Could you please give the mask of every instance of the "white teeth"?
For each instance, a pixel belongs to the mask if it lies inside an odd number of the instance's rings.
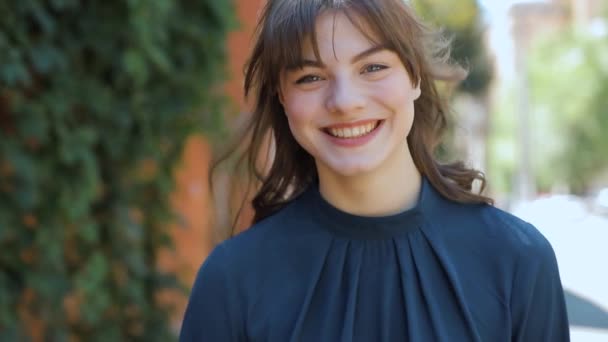
[[[368,134],[376,128],[377,122],[373,123],[369,123],[365,125],[353,127],[345,128],[331,128],[328,130],[331,135],[336,137],[343,138],[356,138]]]

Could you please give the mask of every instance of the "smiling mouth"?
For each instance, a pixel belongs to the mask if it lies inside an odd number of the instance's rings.
[[[383,120],[378,120],[376,121],[370,122],[363,124],[354,126],[346,127],[332,127],[324,128],[323,131],[329,135],[336,138],[345,139],[350,139],[359,138],[367,135],[371,133],[376,130],[379,126]]]

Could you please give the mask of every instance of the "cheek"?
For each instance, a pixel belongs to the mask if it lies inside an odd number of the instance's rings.
[[[292,134],[296,141],[301,145],[303,145],[306,128],[311,120],[312,115],[310,110],[310,106],[306,106],[306,102],[303,100],[303,96],[290,93],[284,97],[283,105],[286,117],[287,117],[289,127]]]
[[[407,80],[406,82],[385,82],[373,89],[374,94],[373,96],[393,111],[401,111],[411,107],[416,97],[416,92],[408,82]]]
[[[413,87],[408,74],[404,69],[395,72],[380,82],[377,82],[374,88],[375,95],[384,98],[386,103],[402,104],[410,102],[414,100],[418,97],[418,91]]]
[[[390,83],[385,83],[381,85],[383,86],[379,86],[374,89],[374,97],[379,100],[385,105],[392,107],[399,101],[397,94],[399,91],[395,89],[395,85],[389,84]]]
[[[318,112],[318,101],[315,96],[311,94],[301,93],[295,94],[291,93],[285,95],[283,106],[288,119],[292,123],[299,123],[309,121],[314,118],[316,112]]]

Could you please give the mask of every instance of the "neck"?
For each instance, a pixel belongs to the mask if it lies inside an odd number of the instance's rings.
[[[398,158],[394,163],[366,173],[349,176],[339,175],[333,172],[319,172],[319,189],[322,196],[335,207],[349,213],[362,216],[382,216],[394,214],[410,209],[416,205],[421,186],[421,176],[414,163],[409,150],[400,152],[404,154],[404,158]]]

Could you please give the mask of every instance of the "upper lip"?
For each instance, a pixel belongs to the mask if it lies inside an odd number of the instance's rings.
[[[346,128],[357,127],[366,125],[370,123],[374,123],[378,121],[380,121],[380,119],[368,119],[364,120],[361,120],[350,122],[334,124],[333,125],[325,126],[324,129],[335,129]]]

